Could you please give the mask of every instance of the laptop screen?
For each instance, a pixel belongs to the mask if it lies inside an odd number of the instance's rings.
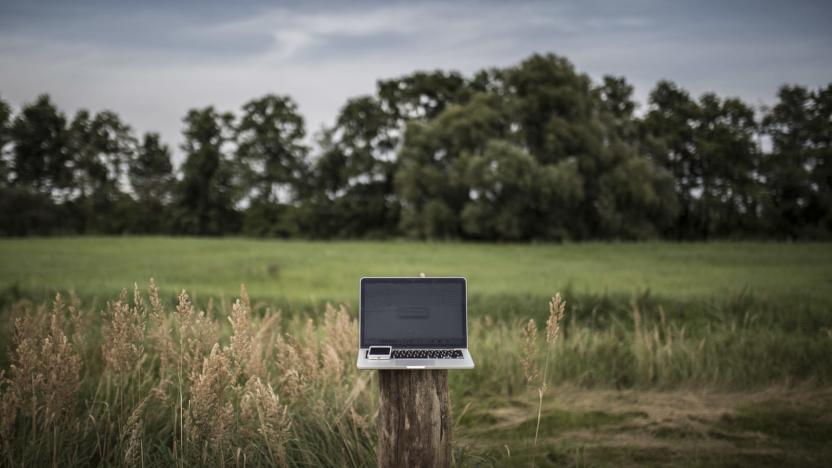
[[[466,312],[466,284],[464,278],[362,278],[361,283],[360,307],[361,311],[361,348],[376,345],[388,345],[396,347],[467,347]]]

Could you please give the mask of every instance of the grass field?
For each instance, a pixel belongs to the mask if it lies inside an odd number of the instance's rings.
[[[0,240],[0,288],[20,290],[27,295],[45,296],[57,289],[72,289],[81,296],[111,297],[126,286],[155,277],[165,293],[172,296],[184,288],[202,295],[232,296],[244,282],[253,298],[307,303],[325,300],[352,303],[356,299],[358,278],[364,276],[460,275],[468,277],[470,293],[475,296],[520,295],[548,296],[557,290],[570,289],[577,293],[631,295],[648,289],[656,296],[679,298],[723,297],[747,289],[760,296],[781,299],[798,298],[832,302],[832,244],[787,244],[744,242],[704,243],[597,243],[552,245],[386,242],[325,242],[139,237],[97,238],[96,237]]]
[[[531,245],[454,243],[262,241],[237,239],[127,238],[30,239],[0,241],[0,368],[5,372],[0,423],[0,457],[3,465],[151,465],[194,464],[227,465],[258,464],[366,466],[373,463],[375,396],[374,375],[353,368],[357,282],[362,275],[466,275],[470,284],[470,341],[477,369],[450,373],[457,465],[530,466],[823,466],[832,456],[832,248],[827,244],[783,244],[747,242]],[[548,297],[563,291],[568,307],[559,340],[550,346],[544,339]],[[76,307],[57,310],[48,304],[57,289]],[[184,287],[207,312],[203,317],[177,294]],[[246,284],[252,300],[232,308],[242,282]],[[117,295],[139,283],[141,304]],[[532,346],[524,332],[531,317],[540,333]],[[158,302],[147,285],[150,276],[159,282]],[[542,409],[538,444],[533,444],[539,403]],[[325,309],[324,301],[348,304],[348,310]],[[530,382],[523,361],[538,371]],[[541,404],[537,388],[547,385]]]

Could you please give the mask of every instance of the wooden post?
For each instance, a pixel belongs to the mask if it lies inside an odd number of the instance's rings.
[[[447,370],[379,370],[380,405],[378,419],[378,463],[381,468],[394,467],[450,467],[451,463],[452,438],[451,427],[451,407],[448,388]]]

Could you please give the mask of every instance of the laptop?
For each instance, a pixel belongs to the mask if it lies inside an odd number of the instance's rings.
[[[359,348],[356,366],[360,369],[474,369],[474,363],[468,350],[467,329],[467,283],[464,277],[365,277],[360,280],[359,322]]]

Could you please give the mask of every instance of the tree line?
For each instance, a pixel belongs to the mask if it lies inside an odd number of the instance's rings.
[[[308,146],[304,119],[291,97],[271,94],[247,102],[236,114],[209,107],[190,110],[183,120],[183,163],[176,168],[170,149],[155,132],[138,135],[112,111],[79,111],[70,119],[44,94],[15,113],[0,99],[0,234],[10,236],[74,233],[146,233],[333,238],[456,238],[485,240],[682,239],[741,238],[822,239],[832,236],[832,84],[815,90],[789,84],[780,88],[775,105],[758,110],[740,100],[707,93],[696,99],[671,81],[660,81],[650,93],[645,111],[637,115],[632,86],[622,77],[606,76],[596,83],[559,55],[535,55],[512,67],[483,69],[472,76],[438,70],[378,81],[375,93],[347,100],[332,126],[323,129]]]

